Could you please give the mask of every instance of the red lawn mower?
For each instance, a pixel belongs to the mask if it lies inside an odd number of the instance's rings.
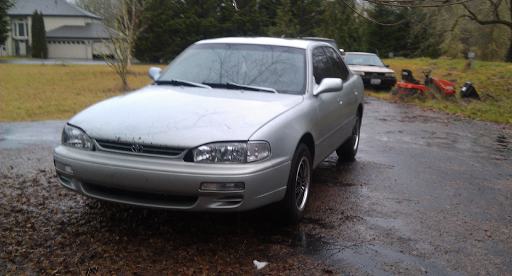
[[[414,78],[411,71],[403,68],[402,73],[402,81],[397,83],[395,87],[392,92],[393,95],[399,95],[411,96],[421,92],[424,95],[426,91],[426,87],[432,87],[434,91],[437,91],[442,94],[449,96],[455,95],[455,87],[453,83],[438,78],[430,77],[430,75],[433,69],[428,69],[420,71],[425,77],[424,83],[420,83],[420,81]]]

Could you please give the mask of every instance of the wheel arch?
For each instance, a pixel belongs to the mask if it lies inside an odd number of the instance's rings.
[[[315,149],[315,144],[314,139],[311,133],[305,133],[298,142],[297,147],[302,143],[303,144],[305,144],[308,149],[310,153],[312,165],[314,163]]]

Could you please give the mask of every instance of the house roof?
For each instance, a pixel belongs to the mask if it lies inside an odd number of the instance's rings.
[[[101,17],[89,12],[82,9],[64,0],[13,0],[14,4],[7,12],[8,15],[15,16],[32,16],[35,10],[43,13],[44,16],[50,16],[73,17],[86,17],[98,19],[101,19]]]
[[[59,28],[50,31],[46,33],[46,37],[49,39],[109,39],[110,37],[106,30],[106,26],[101,23],[88,23],[84,26],[63,26]],[[109,28],[110,32],[114,35],[116,33],[114,29]]]

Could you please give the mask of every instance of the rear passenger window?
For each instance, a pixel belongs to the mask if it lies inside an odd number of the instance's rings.
[[[337,78],[341,78],[343,80],[347,80],[348,76],[348,70],[340,57],[335,51],[334,49],[328,47],[324,47],[324,49],[332,65],[333,77]]]

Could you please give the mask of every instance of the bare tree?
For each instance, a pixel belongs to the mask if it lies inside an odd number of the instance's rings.
[[[460,19],[468,19],[482,26],[489,26],[492,28],[481,34],[475,33],[472,35],[479,35],[487,39],[494,39],[494,35],[489,35],[490,33],[494,34],[497,30],[496,26],[504,26],[510,30],[510,37],[508,49],[505,59],[506,62],[512,62],[512,0],[481,0],[477,1],[463,0],[445,0],[441,1],[433,0],[428,1],[422,0],[365,0],[368,2],[378,4],[412,8],[452,8],[448,6],[462,6],[466,13],[459,16],[456,14],[451,14],[451,21],[455,17],[455,22],[450,30],[454,30],[456,26],[462,22]],[[447,20],[442,22],[450,22],[450,18]],[[453,12],[454,8],[449,10]]]
[[[145,11],[145,6],[148,0],[112,0],[114,3],[114,24],[113,29],[124,37],[123,47],[127,47],[127,52],[122,56],[126,55],[127,61],[127,65],[128,71],[131,64],[132,54],[136,39],[139,35],[147,26],[138,19],[142,18]],[[113,42],[114,43],[120,42],[116,38]]]
[[[479,24],[484,26],[489,25],[502,25],[507,27],[512,32],[512,0],[482,0],[476,5],[462,4],[464,8],[468,14],[464,16]],[[511,32],[510,38],[510,42],[508,50],[505,59],[506,62],[512,62],[512,34]]]
[[[510,37],[508,49],[505,59],[506,62],[512,62],[512,0],[429,0],[363,0],[365,2],[381,5],[386,5],[395,7],[414,8],[437,8],[436,12],[441,8],[450,8],[454,6],[462,6],[466,13],[459,16],[453,13],[449,19],[442,22],[449,22],[455,17],[455,23],[451,29],[453,31],[457,24],[461,22],[459,19],[463,18],[468,19],[482,26],[495,26],[499,25],[504,26],[510,30]],[[342,2],[360,16],[377,24],[387,25],[402,24],[404,21],[389,24],[384,24],[369,18],[363,13],[350,6],[345,0],[337,0]],[[489,38],[493,39],[495,37],[488,35],[489,30],[485,35]],[[490,31],[494,34],[498,28],[493,28]],[[329,0],[324,0],[327,4]]]
[[[106,30],[109,36],[109,40],[103,40],[103,48],[102,55],[105,60],[110,67],[118,74],[122,81],[124,90],[128,90],[129,88],[127,79],[129,72],[131,53],[130,53],[132,49],[129,45],[127,40],[123,34],[106,26]]]
[[[103,23],[110,27],[113,27],[115,22],[115,4],[117,0],[74,0],[74,4],[81,8],[101,17],[103,18]]]
[[[106,31],[109,36],[109,40],[104,41],[104,51],[103,56],[107,62],[116,72],[122,80],[124,88],[128,89],[127,77],[131,67],[133,49],[137,38],[142,31],[146,28],[146,25],[139,20],[143,15],[145,11],[145,6],[148,0],[76,0],[76,4],[81,7],[102,16],[106,25]]]

